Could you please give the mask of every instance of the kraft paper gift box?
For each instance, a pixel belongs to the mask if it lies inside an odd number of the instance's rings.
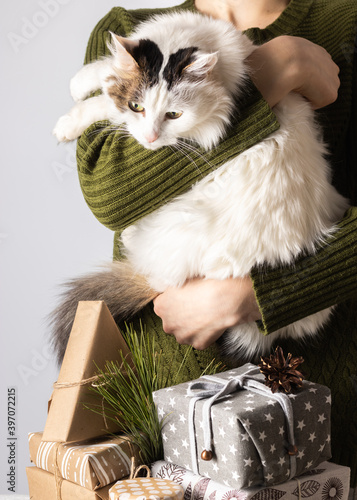
[[[98,368],[103,369],[107,361],[121,361],[120,350],[129,363],[133,365],[130,352],[113,318],[104,302],[100,301],[84,301],[79,302],[73,326],[58,378],[50,400],[48,414],[43,434],[43,441],[56,441],[60,442],[81,441],[113,432],[120,432],[120,421],[115,422],[104,417],[104,404],[90,389],[90,381],[96,374]],[[96,406],[102,410],[97,413],[86,408],[86,406],[92,407]]]
[[[27,467],[26,472],[28,481],[30,497],[31,500],[54,500],[58,499],[63,500],[109,500],[109,490],[112,485],[109,485],[95,491],[87,489],[69,481],[63,480],[48,472],[36,467]]]
[[[185,491],[184,500],[227,500],[231,499],[242,500],[277,500],[281,498],[291,499],[306,498],[310,500],[348,500],[350,477],[350,468],[327,462],[323,462],[316,468],[307,472],[296,478],[274,487],[241,489],[236,491],[225,485],[216,482],[208,478],[197,475],[177,465],[162,461],[153,463],[151,468],[153,477],[170,479],[181,485]]]
[[[131,468],[131,458],[134,457],[136,464],[140,464],[138,447],[134,445],[124,436],[110,436],[93,440],[76,443],[68,443],[48,442],[42,440],[42,433],[29,433],[29,442],[30,458],[36,467],[58,475],[63,478],[91,490],[96,490],[129,475]]]
[[[212,376],[204,376],[197,380],[154,392],[154,399],[159,417],[163,421],[162,434],[164,450],[164,459],[237,489],[254,486],[268,486],[285,482],[330,458],[330,418],[331,396],[327,387],[305,381],[302,389],[293,394],[272,393],[264,383],[264,377],[255,365],[247,364],[242,367]]]

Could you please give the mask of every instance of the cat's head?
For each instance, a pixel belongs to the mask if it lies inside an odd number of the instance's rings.
[[[226,126],[229,122],[234,106],[232,92],[223,81],[219,65],[220,53],[216,51],[210,52],[202,50],[196,46],[185,46],[172,52],[162,51],[154,41],[147,39],[128,39],[112,34],[110,48],[113,58],[113,74],[107,79],[104,90],[114,103],[111,121],[121,123],[124,119],[128,131],[147,149],[156,149],[165,146],[178,144],[181,138],[195,141],[207,149],[215,145],[223,135]]]

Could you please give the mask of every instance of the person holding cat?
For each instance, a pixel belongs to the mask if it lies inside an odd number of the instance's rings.
[[[186,343],[195,347],[187,362],[186,379],[194,379],[213,357],[217,357],[216,343],[227,328],[238,323],[258,321],[262,334],[268,335],[278,329],[325,308],[338,304],[334,315],[314,343],[279,342],[282,347],[305,358],[304,370],[308,379],[330,386],[333,395],[332,420],[333,432],[332,437],[333,461],[352,467],[351,485],[357,484],[357,282],[356,278],[357,264],[357,145],[357,56],[353,48],[357,30],[357,6],[353,0],[187,0],[175,10],[199,11],[204,14],[230,21],[260,46],[250,57],[251,77],[255,85],[245,105],[248,111],[234,129],[235,152],[243,151],[266,137],[279,126],[272,109],[288,92],[295,91],[307,98],[318,111],[319,121],[324,125],[324,137],[330,148],[335,187],[349,199],[353,208],[349,209],[339,224],[339,231],[313,255],[301,255],[291,267],[255,269],[244,279],[209,280],[193,279],[179,289],[169,288],[139,315],[149,334],[155,336],[170,365],[176,340],[181,344],[180,353],[184,357]],[[78,140],[78,170],[82,189],[88,205],[100,222],[116,232],[116,236],[132,223],[156,209],[175,196],[184,192],[200,178],[204,160],[180,158],[179,168],[168,169],[158,152],[126,147],[98,127],[93,126]],[[116,6],[98,23],[89,40],[86,57],[87,63],[107,53],[106,42],[109,29],[125,37],[136,25],[154,13],[167,12],[173,9],[142,9],[132,12]],[[220,144],[210,158],[210,168],[217,168],[230,152],[232,147],[232,136]],[[113,256],[120,258],[120,249],[115,243]]]

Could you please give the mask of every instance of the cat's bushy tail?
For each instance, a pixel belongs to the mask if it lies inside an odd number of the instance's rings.
[[[158,292],[152,289],[144,277],[136,273],[128,261],[115,261],[97,272],[73,279],[64,284],[65,289],[62,295],[62,301],[54,311],[50,314],[49,321],[51,328],[51,343],[59,364],[62,362],[73,323],[77,307],[79,301],[94,301],[101,300],[105,302],[115,321],[119,322],[130,318],[157,296]]]

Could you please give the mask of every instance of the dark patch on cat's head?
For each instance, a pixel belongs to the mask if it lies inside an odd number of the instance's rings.
[[[183,70],[192,63],[195,59],[194,55],[197,50],[197,47],[190,47],[188,48],[180,49],[176,52],[170,55],[169,59],[164,69],[163,74],[163,78],[167,81],[168,85],[168,89],[171,89],[174,84],[181,80],[183,74]]]
[[[109,77],[107,82],[114,82],[109,86],[108,84],[108,94],[115,104],[118,109],[123,112],[127,110],[129,101],[133,101],[138,102],[140,98],[140,93],[139,89],[143,87],[143,75],[138,67],[137,70],[127,73]]]
[[[128,101],[132,101],[139,102],[144,88],[152,87],[159,82],[159,77],[164,58],[162,53],[157,45],[149,39],[143,39],[139,41],[138,45],[130,49],[126,48],[137,63],[137,67],[133,70],[126,72],[123,70],[118,70],[118,75],[109,77],[107,81],[113,81],[113,83],[108,89],[108,94],[113,100],[118,108],[122,111],[126,110],[128,106]],[[169,59],[163,71],[163,77],[166,82],[169,90],[183,77],[184,69],[195,61],[195,53],[198,49],[195,47],[180,49],[176,52],[170,55]]]
[[[149,39],[141,39],[138,44],[132,48],[126,48],[138,65],[134,70],[127,71],[123,70],[118,70],[118,75],[109,77],[108,81],[113,81],[113,83],[108,89],[108,94],[113,100],[118,109],[125,111],[128,106],[128,101],[140,102],[142,95],[142,89],[151,87],[159,82],[159,76],[163,61],[163,55],[157,45]]]
[[[156,43],[150,40],[146,39],[142,39],[137,46],[132,49],[131,54],[144,74],[145,82],[150,87],[157,83],[159,79],[159,75],[163,62],[163,55]]]

